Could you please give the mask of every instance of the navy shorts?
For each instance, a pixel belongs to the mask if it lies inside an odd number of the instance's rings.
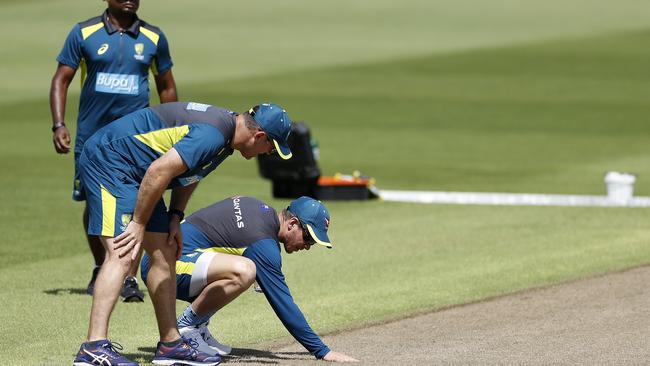
[[[103,166],[88,158],[86,148],[81,155],[78,163],[81,183],[86,197],[89,216],[88,234],[109,237],[114,237],[122,233],[132,219],[133,214],[137,199],[140,183],[129,178],[118,170]],[[169,232],[169,221],[166,207],[162,197],[156,205],[146,226],[147,231],[164,233]]]
[[[80,177],[78,163],[79,158],[82,153],[74,152],[74,172],[72,198],[75,201],[85,201],[86,197],[82,182]]]
[[[218,253],[212,252],[205,252],[198,250],[182,255],[176,262],[176,284],[177,290],[176,299],[183,300],[192,303],[196,298],[207,285],[207,279],[208,269],[211,262]],[[150,263],[150,256],[145,252],[141,262],[141,277],[146,285],[147,279]]]

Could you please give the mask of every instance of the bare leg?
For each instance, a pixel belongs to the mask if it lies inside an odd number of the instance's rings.
[[[249,259],[244,257],[220,253],[214,257],[209,266],[208,271],[208,284],[201,292],[197,298],[192,303],[192,308],[195,313],[200,316],[216,311],[220,309],[229,303],[251,286],[255,279],[256,273],[255,264]]]
[[[94,291],[88,334],[88,341],[93,341],[108,338],[108,326],[111,314],[119,296],[121,288],[132,261],[129,255],[119,259],[118,252],[113,249],[113,242],[114,238],[110,238],[101,236],[100,240],[106,250],[106,257],[96,281]]]
[[[181,337],[177,329],[175,308],[176,296],[176,279],[175,258],[176,245],[167,245],[167,238],[169,234],[165,233],[146,232],[144,238],[143,245],[150,257],[150,267],[147,278],[147,286],[151,296],[155,311],[160,334],[160,339],[163,343],[177,340]]]
[[[142,248],[139,252],[137,257],[135,261],[133,261],[128,274],[128,277],[137,277],[137,275],[141,259],[143,254]]]
[[[95,262],[95,266],[101,266],[105,260],[106,254],[106,250],[98,236],[90,235],[86,234],[87,241]],[[86,202],[85,206],[82,219],[85,232],[87,234],[89,218],[88,207]]]

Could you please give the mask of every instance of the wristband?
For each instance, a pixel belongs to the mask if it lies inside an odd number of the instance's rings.
[[[59,122],[55,123],[52,127],[52,132],[55,132],[58,128],[65,127],[65,123],[63,122]]]
[[[177,215],[181,221],[183,220],[185,215],[184,212],[178,209],[171,209],[168,211],[168,215],[170,216],[173,215]]]

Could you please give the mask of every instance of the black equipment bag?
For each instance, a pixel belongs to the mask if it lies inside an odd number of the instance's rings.
[[[272,188],[273,196],[277,198],[296,198],[303,195],[315,197],[316,183],[321,174],[313,149],[310,131],[307,125],[302,122],[294,122],[292,125],[292,130],[288,140],[288,144],[292,152],[292,158],[284,161],[278,154],[266,155],[258,155],[258,167],[261,176],[272,181]]]

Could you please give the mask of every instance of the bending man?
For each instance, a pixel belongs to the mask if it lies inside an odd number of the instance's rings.
[[[262,104],[242,114],[205,104],[176,102],[163,104],[134,112],[102,128],[87,141],[79,161],[80,169],[89,208],[89,234],[99,236],[107,252],[107,258],[102,266],[95,284],[87,342],[82,343],[74,365],[104,365],[106,360],[115,365],[138,365],[118,353],[107,339],[109,319],[130,266],[143,245],[151,260],[148,284],[157,318],[160,337],[153,364],[217,365],[219,358],[198,352],[180,335],[176,326],[175,301],[175,260],[181,255],[182,239],[180,225],[187,202],[200,180],[212,171],[237,149],[245,159],[277,150],[283,158],[290,158],[291,152],[286,144],[291,128],[291,121],[283,108],[273,104]],[[172,189],[169,212],[161,196],[168,187]]]
[[[216,341],[207,328],[210,318],[220,309],[236,298],[256,280],[276,314],[292,336],[317,358],[329,361],[353,362],[357,360],[339,352],[331,351],[311,328],[292,297],[281,270],[281,242],[287,254],[309,249],[312,245],[317,244],[331,248],[327,232],[330,221],[330,216],[323,203],[305,196],[295,200],[284,210],[277,212],[265,203],[250,197],[234,196],[197,211],[181,224],[184,239],[183,254],[176,263],[177,275],[177,298],[191,303],[178,320],[178,326],[183,336],[196,342],[199,350],[224,355],[230,353],[231,348]],[[141,273],[146,284],[150,280],[149,257],[145,255],[141,264]]]

